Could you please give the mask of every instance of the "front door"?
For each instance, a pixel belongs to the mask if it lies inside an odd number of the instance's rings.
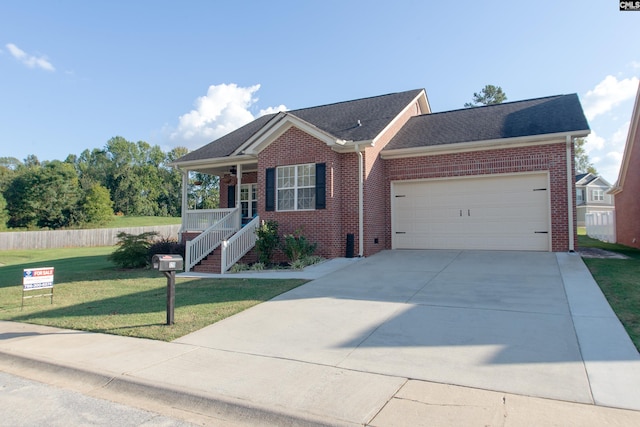
[[[241,184],[240,189],[240,201],[241,211],[243,222],[247,222],[257,215],[257,184],[253,183],[254,184]]]

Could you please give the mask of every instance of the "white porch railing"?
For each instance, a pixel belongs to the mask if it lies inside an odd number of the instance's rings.
[[[222,241],[233,235],[240,227],[240,211],[238,208],[230,209],[226,215],[214,224],[205,230],[193,240],[187,241],[185,255],[185,271],[187,272],[220,245]]]
[[[183,216],[183,223],[181,232],[192,231],[203,231],[215,224],[236,208],[229,208],[227,209],[217,209],[195,210],[188,210]]]
[[[616,211],[601,211],[597,212],[585,213],[585,219],[586,231],[588,236],[596,239],[610,243],[616,243],[615,212]]]
[[[222,242],[221,247],[221,273],[223,274],[246,254],[250,249],[254,247],[257,239],[256,231],[259,226],[260,221],[258,216],[256,216],[239,231],[230,238]]]

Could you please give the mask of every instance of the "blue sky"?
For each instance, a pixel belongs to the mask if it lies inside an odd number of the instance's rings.
[[[568,93],[578,93],[593,131],[587,146],[592,161],[608,182],[615,183],[640,74],[640,12],[621,12],[616,0],[543,0],[538,2],[397,0],[392,2],[314,0],[280,1],[138,1],[1,0],[0,11],[0,156],[22,159],[33,153],[41,160],[63,160],[70,154],[78,155],[85,149],[102,148],[113,135],[157,145],[166,151],[180,145],[193,150],[268,111],[294,109],[424,87],[434,112],[458,109],[486,84],[500,85],[511,101]]]

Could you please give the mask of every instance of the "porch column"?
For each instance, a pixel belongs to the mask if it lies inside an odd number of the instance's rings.
[[[188,195],[189,171],[180,169],[179,169],[182,175],[181,202],[181,230],[186,231],[187,214],[188,206],[188,198],[187,193]],[[181,241],[181,236],[179,236],[179,240]]]
[[[241,193],[242,175],[243,173],[242,168],[242,164],[237,164],[236,168],[237,172],[236,199],[236,207],[241,210]],[[240,212],[238,218],[239,216],[239,222],[238,227],[241,228],[242,226],[242,213]]]

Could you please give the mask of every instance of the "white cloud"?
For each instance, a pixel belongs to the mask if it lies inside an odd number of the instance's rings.
[[[258,114],[258,117],[279,112],[282,111],[286,111],[287,109],[288,108],[284,105],[282,104],[276,107],[269,107],[266,109],[261,109]]]
[[[596,85],[594,89],[588,91],[583,99],[583,103],[586,117],[590,120],[611,110],[622,102],[634,97],[638,89],[638,85],[639,79],[635,77],[619,80],[615,76],[607,75],[605,79]]]
[[[179,117],[178,127],[170,133],[170,140],[179,141],[189,148],[196,148],[220,137],[250,122],[255,118],[250,109],[259,99],[253,96],[261,88],[259,84],[248,87],[240,87],[233,83],[229,84],[211,85],[208,89],[207,94],[196,99],[195,103],[195,109]],[[277,107],[270,107],[260,111],[260,115],[287,108],[282,105]]]
[[[617,178],[626,142],[627,135],[630,123],[628,121],[616,130],[608,137],[601,137],[593,131],[586,139],[585,149],[591,161],[601,176],[613,185]]]
[[[14,44],[8,43],[6,47],[12,56],[25,65],[30,68],[39,68],[44,70],[53,72],[55,69],[53,65],[43,56],[36,56],[28,54],[24,51],[19,48]]]
[[[593,131],[585,138],[586,142],[584,148],[587,155],[588,155],[602,149],[604,147],[605,139],[597,135],[595,131]]]

